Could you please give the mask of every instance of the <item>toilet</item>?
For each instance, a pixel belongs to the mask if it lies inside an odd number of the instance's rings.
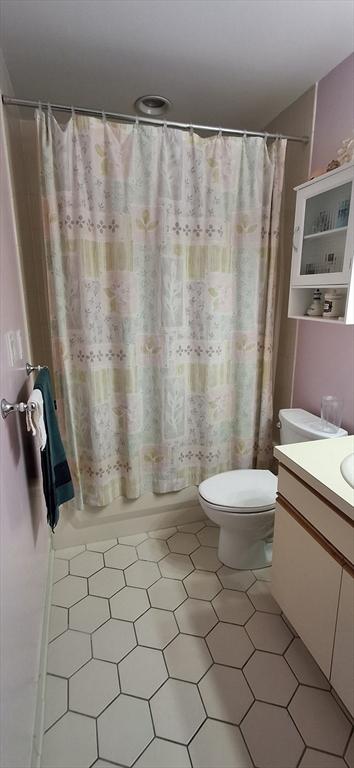
[[[203,481],[199,486],[198,492],[200,503],[207,517],[215,523],[220,529],[218,556],[221,562],[235,569],[257,569],[271,565],[275,504],[277,488],[277,477],[269,470],[247,469],[240,469],[217,474]],[[285,444],[321,439],[342,437],[348,434],[343,428],[332,432],[324,432],[320,418],[302,409],[283,409],[279,411],[280,443]]]

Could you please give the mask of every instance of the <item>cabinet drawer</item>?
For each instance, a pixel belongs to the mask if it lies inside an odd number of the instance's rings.
[[[343,571],[335,636],[331,675],[330,679],[333,687],[336,691],[351,714],[354,716],[354,602],[354,581],[353,574],[344,568]]]
[[[301,524],[283,502],[278,500],[276,506],[273,551],[272,584],[272,593],[282,609],[325,674],[329,679],[330,673],[342,568],[340,564]]]
[[[278,490],[281,495],[289,501],[291,505],[319,531],[329,543],[351,563],[354,564],[354,532],[352,522],[340,514],[316,493],[298,479],[283,466],[279,464]]]

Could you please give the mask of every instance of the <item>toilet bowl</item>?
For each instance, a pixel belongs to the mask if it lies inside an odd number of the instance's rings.
[[[275,501],[277,486],[277,479],[269,470],[234,470],[216,475],[202,482],[199,487],[199,501],[207,517],[220,527],[218,554],[220,561],[232,568],[243,569],[263,568],[271,564]]]
[[[218,556],[221,562],[235,569],[256,569],[265,567],[271,564],[277,478],[269,470],[234,470],[215,475],[203,481],[199,486],[199,501],[206,515],[220,527]],[[335,428],[330,432],[326,431],[320,418],[302,409],[283,409],[279,412],[281,445],[312,440],[337,438],[349,434],[344,430]]]

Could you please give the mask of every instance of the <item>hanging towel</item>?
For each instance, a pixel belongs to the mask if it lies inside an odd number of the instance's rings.
[[[43,399],[41,391],[38,389],[34,389],[28,399],[28,403],[34,403],[36,407],[34,411],[26,411],[26,417],[27,431],[31,431],[33,436],[37,436],[41,451],[43,451],[46,445],[47,437],[44,419],[44,414]]]
[[[59,518],[59,506],[74,497],[74,491],[69,468],[66,458],[57,422],[49,372],[47,368],[42,368],[37,376],[35,383],[35,390],[39,390],[43,399],[43,409],[44,421],[47,438],[46,443],[41,453],[41,462],[43,482],[43,488],[46,501],[48,522],[53,532]]]

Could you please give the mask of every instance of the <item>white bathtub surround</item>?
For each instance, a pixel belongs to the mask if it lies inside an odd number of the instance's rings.
[[[273,768],[318,766],[313,757],[332,768],[349,768],[350,723],[330,692],[328,683],[299,639],[284,622],[263,572],[235,571],[219,563],[216,553],[218,529],[202,521],[166,529],[58,551],[52,610],[52,640],[49,645],[46,723],[41,768],[87,768],[113,765],[140,768],[226,768],[251,768],[265,765]],[[202,561],[210,570],[194,567]]]

